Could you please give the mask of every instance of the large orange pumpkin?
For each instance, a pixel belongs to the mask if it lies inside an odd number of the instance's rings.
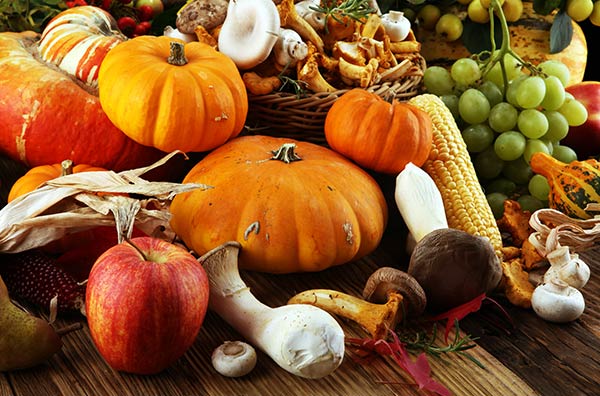
[[[90,88],[35,57],[38,35],[33,32],[0,32],[0,153],[31,167],[48,164],[59,163],[66,158],[72,159],[75,163],[88,164],[118,171],[149,165],[165,154],[155,149],[140,145],[129,138],[113,125],[101,108],[98,98]]]
[[[213,149],[239,134],[243,129],[248,109],[247,93],[239,72],[232,60],[209,45],[200,42],[184,43],[180,40],[167,37],[139,36],[118,45],[109,52],[101,65],[98,80],[100,100],[104,110],[112,122],[134,140],[144,145],[152,146],[164,151],[178,150],[196,152],[201,152]]]
[[[432,121],[427,113],[412,105],[395,100],[387,101],[378,95],[359,88],[355,88],[341,96],[328,111],[325,121],[324,129],[327,142],[332,149],[353,160],[363,167],[379,172],[391,174],[396,174],[403,170],[407,163],[411,162],[417,166],[423,165],[430,153],[432,141]]]
[[[30,169],[25,174],[15,181],[10,190],[8,197],[8,203],[18,197],[26,194],[34,190],[44,183],[58,177],[74,173],[96,171],[106,171],[106,169],[85,164],[81,164],[73,165],[72,161],[66,160],[58,164],[42,165]]]
[[[57,66],[69,74],[88,84],[94,83],[97,78],[100,64],[106,55],[112,48],[127,39],[119,30],[115,18],[110,14],[101,8],[92,6],[81,6],[68,9],[55,16],[45,27],[39,42],[39,51],[42,59]]]
[[[315,144],[288,139],[256,135],[236,138],[213,151],[196,164],[182,181],[206,183],[214,188],[206,190],[198,190],[177,195],[171,205],[172,218],[171,226],[188,246],[200,255],[226,241],[235,240],[242,244],[239,263],[241,268],[274,273],[317,271],[358,259],[371,252],[378,246],[387,222],[387,208],[384,196],[379,186],[368,173],[342,156],[327,148]]]

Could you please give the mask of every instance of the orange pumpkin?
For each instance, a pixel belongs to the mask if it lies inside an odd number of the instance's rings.
[[[98,80],[100,101],[105,112],[111,121],[132,139],[141,144],[154,147],[167,152],[174,150],[201,152],[213,149],[239,134],[243,129],[248,109],[247,93],[238,69],[230,58],[206,44],[198,42],[184,43],[180,40],[164,36],[158,37],[145,35],[133,38],[118,45],[108,53],[101,65]]]
[[[68,157],[78,164],[88,164],[118,171],[149,165],[165,155],[158,150],[136,143],[113,125],[101,108],[99,101],[92,88],[83,84],[43,61],[36,55],[39,36],[32,31],[19,32],[0,32],[0,153],[29,167],[58,163]]]
[[[327,114],[324,127],[325,135],[327,142],[332,149],[351,159],[361,166],[378,172],[390,174],[398,174],[409,161],[420,167],[425,162],[429,155],[432,143],[432,121],[427,113],[412,105],[394,100],[390,102],[385,100],[378,95],[359,88],[355,88],[341,96],[333,105]]]
[[[19,178],[15,182],[12,186],[8,196],[8,202],[10,202],[16,198],[34,190],[44,183],[48,181],[67,174],[92,171],[105,171],[106,169],[85,164],[79,164],[74,166],[70,160],[66,160],[59,164],[46,165],[42,165],[32,168]]]
[[[105,10],[94,6],[80,6],[67,9],[56,16],[47,24],[42,33],[38,46],[42,59],[57,66],[69,74],[88,84],[94,83],[98,75],[99,66],[106,55],[112,48],[127,38],[119,31],[115,18]]]
[[[182,181],[209,184],[211,189],[194,191],[177,195],[171,205],[171,226],[187,245],[197,253],[202,254],[226,241],[235,240],[242,244],[239,260],[241,268],[272,273],[284,273],[317,271],[356,260],[371,252],[378,246],[387,222],[387,208],[384,196],[378,184],[368,173],[342,156],[327,148],[315,144],[283,138],[256,135],[239,137],[214,150],[196,164]]]

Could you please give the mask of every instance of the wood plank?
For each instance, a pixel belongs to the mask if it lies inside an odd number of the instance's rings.
[[[580,319],[572,323],[564,324],[552,324],[537,317],[533,311],[520,309],[503,302],[517,327],[508,335],[498,334],[489,326],[481,326],[493,320],[489,311],[483,311],[465,319],[461,325],[465,330],[475,336],[479,336],[478,344],[500,360],[511,370],[544,395],[562,395],[565,390],[557,389],[556,384],[569,384],[569,395],[583,395],[596,396],[600,394],[600,380],[598,370],[600,366],[600,285],[600,249],[596,248],[581,253],[581,257],[591,267],[591,277],[587,285],[581,290],[586,301],[586,310]]]
[[[224,378],[213,370],[210,361],[211,351],[225,340],[241,339],[236,332],[213,313],[209,311],[204,325],[194,345],[180,360],[159,375],[143,376],[116,372],[106,365],[92,343],[85,321],[81,318],[84,328],[65,337],[63,350],[44,365],[28,370],[8,374],[16,396],[38,394],[73,396],[92,394],[128,396],[146,395],[151,396],[204,394],[209,395],[324,395],[330,396],[354,394],[358,391],[364,396],[414,395],[416,391],[415,383],[389,358],[379,358],[369,365],[358,364],[347,355],[341,367],[330,376],[317,380],[302,379],[281,369],[265,355],[260,353],[257,367],[250,375],[237,379]],[[469,351],[486,368],[480,368],[470,360],[457,355],[429,359],[433,377],[451,390],[453,394],[466,396],[497,395],[499,390],[505,396],[537,395],[535,391],[493,356],[482,348],[477,347]],[[312,274],[274,275],[244,272],[243,276],[257,297],[272,306],[283,304],[296,292],[310,288],[332,288],[359,295],[367,276],[382,262],[389,263],[390,257],[382,250],[358,262]],[[348,336],[365,337],[366,333],[355,324],[341,319],[342,325]],[[74,319],[62,319],[60,323],[71,323]],[[381,380],[396,382],[390,385]]]

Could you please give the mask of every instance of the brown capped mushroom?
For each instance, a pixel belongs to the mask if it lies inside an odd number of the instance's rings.
[[[397,293],[403,296],[404,313],[408,316],[416,317],[422,314],[425,309],[427,300],[425,292],[421,286],[414,277],[403,271],[390,267],[381,267],[372,274],[368,279],[363,290],[363,298],[374,303],[384,303],[389,300],[391,293]]]
[[[328,312],[356,322],[369,332],[373,339],[385,339],[389,330],[394,330],[397,325],[405,316],[405,312],[415,316],[423,312],[426,303],[424,291],[410,275],[399,270],[384,267],[383,269],[374,272],[369,278],[366,283],[363,295],[364,299],[333,290],[325,289],[318,289],[308,290],[297,294],[288,300],[288,304],[308,304],[316,306]]]
[[[488,239],[480,236],[476,236],[457,229],[447,228],[441,228],[430,232],[417,243],[412,253],[407,272],[413,276],[424,289],[427,297],[427,309],[433,311],[443,311],[458,306],[471,300],[481,294],[493,291],[498,285],[502,277],[502,270],[499,259]]]
[[[203,26],[206,30],[210,30],[222,24],[225,19],[229,2],[226,0],[194,0],[181,8],[178,12],[176,19],[176,27],[181,33],[194,34],[197,26]]]

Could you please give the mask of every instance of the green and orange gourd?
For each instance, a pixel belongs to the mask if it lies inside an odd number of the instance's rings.
[[[582,161],[576,161],[566,164],[543,152],[537,152],[531,158],[530,166],[533,171],[546,177],[550,187],[548,202],[550,208],[558,210],[571,217],[583,219],[591,218],[594,214],[585,211],[587,204],[600,202],[600,162],[593,159]]]

